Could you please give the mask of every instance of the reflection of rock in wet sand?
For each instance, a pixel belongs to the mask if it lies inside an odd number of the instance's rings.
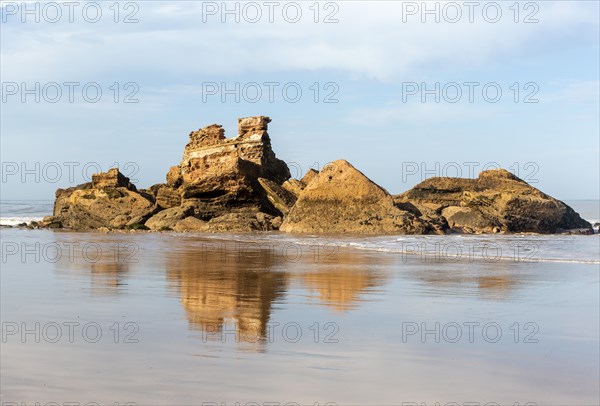
[[[226,335],[226,340],[232,340],[234,330],[238,340],[253,342],[266,337],[268,323],[273,302],[282,297],[286,287],[286,274],[279,272],[272,272],[273,259],[267,258],[250,263],[236,262],[235,258],[222,259],[214,256],[203,257],[192,251],[179,253],[168,258],[168,278],[178,286],[181,292],[181,299],[191,327],[197,329],[221,340],[221,334]]]
[[[93,235],[88,239],[83,239],[76,233],[55,234],[55,239],[50,243],[54,247],[58,247],[59,253],[56,261],[52,261],[55,268],[62,276],[72,278],[91,278],[91,293],[99,295],[114,296],[121,293],[128,285],[127,280],[131,265],[139,263],[138,250],[138,245],[122,239],[117,239],[113,236]]]
[[[332,307],[339,311],[343,311],[355,308],[365,292],[385,283],[384,275],[375,272],[372,268],[377,259],[370,257],[349,253],[336,253],[335,257],[335,263],[319,264],[314,271],[309,271],[301,274],[300,277],[304,286],[312,291],[316,292],[323,305]]]
[[[97,262],[90,265],[92,284],[95,293],[112,295],[117,294],[122,287],[127,285],[126,280],[129,269],[129,265],[127,263],[117,262]]]
[[[482,276],[477,278],[478,286],[481,290],[485,290],[489,292],[493,292],[497,297],[506,296],[514,289],[516,288],[521,281],[517,280],[512,276],[506,275],[501,275],[497,276]]]
[[[319,298],[324,305],[332,307],[339,311],[343,311],[355,308],[360,298],[361,293],[380,284],[380,280],[367,270],[360,270],[345,272],[341,270],[324,270],[316,272],[309,272],[302,275],[302,281],[305,287],[313,291],[317,292]]]
[[[236,261],[233,251],[224,256],[220,255],[204,255],[196,249],[171,254],[167,260],[168,278],[177,288],[191,328],[207,333],[207,338],[232,340],[234,333],[239,340],[252,342],[267,338],[270,315],[274,303],[282,298],[288,287],[288,279],[297,279],[305,288],[316,292],[320,303],[342,311],[354,308],[364,292],[384,284],[384,276],[370,269],[378,262],[378,258],[353,254],[337,254],[335,263],[315,263],[312,257],[307,256],[305,262],[289,263],[289,271],[281,268],[286,266],[286,262],[280,257],[266,254],[250,262]],[[272,270],[276,264],[279,271]]]
[[[425,269],[419,279],[426,283],[438,293],[449,294],[458,294],[458,292],[470,291],[474,294],[483,298],[499,300],[506,299],[525,281],[512,275],[503,273],[500,267],[494,270],[486,269],[485,275],[462,272],[451,267],[440,270]]]

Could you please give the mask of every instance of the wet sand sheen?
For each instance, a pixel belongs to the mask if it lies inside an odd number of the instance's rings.
[[[199,404],[203,402],[255,402],[365,404],[476,402],[592,405],[598,403],[598,264],[463,261],[440,264],[395,254],[309,244],[258,248],[249,235],[245,241],[160,234],[111,234],[2,230],[3,241],[63,247],[63,253],[55,262],[43,257],[8,255],[2,266],[2,321],[32,328],[40,322],[41,340],[35,343],[35,335],[7,334],[2,345],[2,402],[79,402],[157,404]],[[98,324],[103,336],[95,342],[76,329],[71,344],[64,323]],[[76,243],[89,248],[85,257],[78,248],[69,257],[64,248]],[[55,343],[48,339],[54,337],[52,322],[62,326],[62,337]],[[103,255],[94,256],[100,246]]]

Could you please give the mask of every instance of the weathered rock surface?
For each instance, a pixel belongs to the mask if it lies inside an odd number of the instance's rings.
[[[314,169],[310,168],[300,181],[306,186],[314,179],[318,176],[319,172]]]
[[[59,226],[75,229],[94,229],[102,227],[113,228],[124,228],[133,220],[138,219],[143,220],[149,217],[156,211],[156,207],[150,196],[139,193],[129,180],[115,168],[105,173],[94,175],[91,182],[67,189],[57,189],[53,217],[47,221],[48,225]]]
[[[123,187],[129,190],[137,191],[136,187],[131,183],[129,179],[119,172],[118,168],[114,168],[104,173],[98,173],[92,175],[92,184],[93,188],[97,189],[116,188]]]
[[[269,200],[282,214],[287,215],[297,199],[296,195],[289,191],[287,189],[268,179],[262,178],[258,178],[260,184],[266,192]]]
[[[189,216],[177,222],[173,228],[173,230],[178,231],[187,231],[204,232],[208,232],[210,228],[207,222],[204,221],[192,216]]]
[[[393,199],[387,191],[376,184],[346,161],[339,160],[331,163],[324,167],[322,171],[315,176],[301,193],[297,201],[285,218],[280,229],[287,232],[300,233],[350,233],[373,234],[420,234],[433,232],[432,227],[412,214],[395,206]]]
[[[505,170],[483,171],[477,179],[431,178],[400,195],[392,196],[347,162],[340,160],[330,163],[319,172],[311,168],[300,180],[290,178],[290,172],[286,164],[275,156],[267,130],[270,118],[263,116],[238,119],[238,137],[226,138],[222,127],[216,123],[191,133],[180,164],[170,168],[166,176],[166,183],[139,190],[117,169],[93,175],[92,182],[66,189],[57,189],[53,215],[30,227],[110,230],[118,228],[207,232],[239,232],[279,230],[297,233],[410,234],[526,232],[579,234],[593,232],[592,226],[565,204],[543,193]]]
[[[163,184],[157,184],[152,186],[147,190],[143,190],[153,196],[155,200],[157,205],[162,209],[166,209],[177,206],[181,205],[182,200],[179,192],[175,189],[167,185]]]
[[[149,229],[154,230],[169,230],[174,228],[179,222],[187,217],[193,212],[193,208],[190,206],[181,207],[183,206],[179,206],[166,209],[161,211],[156,214],[148,219],[145,224]]]
[[[282,184],[282,187],[286,190],[291,193],[297,198],[304,189],[306,186],[303,182],[296,179],[289,179]]]
[[[262,177],[280,184],[290,178],[289,169],[285,163],[277,158],[271,148],[270,138],[267,133],[267,126],[271,119],[261,116],[238,119],[238,136],[230,139],[225,138],[224,131],[220,125],[211,125],[190,134],[190,141],[185,148],[182,161],[178,166],[179,170],[172,168],[168,176],[170,186],[175,186],[180,182],[179,188],[183,198],[210,198],[227,196],[231,199],[247,199],[256,194],[257,178]]]
[[[580,217],[571,207],[537,190],[505,169],[483,171],[477,179],[449,178],[430,178],[404,193],[394,197],[396,204],[400,207],[413,206],[413,213],[420,215],[442,216],[454,231],[470,233],[507,232],[521,232],[554,233],[574,229],[592,230],[591,225]]]
[[[270,118],[264,116],[243,118],[238,120],[238,136],[234,138],[226,138],[223,129],[220,125],[214,124],[190,133],[190,140],[185,148],[182,161],[178,166],[171,167],[167,175],[166,185],[154,185],[156,203],[163,208],[171,208],[179,206],[193,206],[193,216],[204,222],[201,224],[192,220],[181,222],[176,228],[184,231],[187,224],[194,229],[209,227],[207,231],[245,231],[274,229],[270,223],[257,220],[257,214],[262,213],[275,217],[284,214],[294,202],[290,200],[290,194],[281,188],[281,184],[290,178],[289,167],[283,162],[275,157],[267,131]]]

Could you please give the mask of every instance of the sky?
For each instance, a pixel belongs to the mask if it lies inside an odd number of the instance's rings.
[[[164,181],[169,167],[179,163],[190,132],[214,123],[223,124],[227,136],[236,136],[237,118],[265,114],[273,119],[268,129],[276,155],[287,162],[294,178],[342,157],[393,194],[403,192],[430,176],[475,177],[482,170],[503,166],[542,191],[562,200],[600,198],[599,3],[595,1],[412,2],[402,1],[243,2],[159,1],[111,2],[1,2],[0,27],[2,99],[0,117],[1,199],[53,199],[55,189],[89,181],[91,173],[117,166],[141,188]]]

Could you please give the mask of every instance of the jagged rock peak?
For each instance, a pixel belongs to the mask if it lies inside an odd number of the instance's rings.
[[[97,173],[92,175],[92,188],[97,189],[114,188],[123,187],[135,191],[136,187],[129,181],[131,180],[119,172],[118,168],[113,168],[108,171],[103,173]]]
[[[256,134],[264,135],[268,129],[268,125],[271,121],[270,117],[262,116],[253,116],[255,117],[238,118],[238,138],[242,138]]]
[[[189,135],[190,141],[185,148],[186,151],[217,144],[226,139],[225,136],[225,132],[221,125],[213,124],[192,132],[191,131]]]

